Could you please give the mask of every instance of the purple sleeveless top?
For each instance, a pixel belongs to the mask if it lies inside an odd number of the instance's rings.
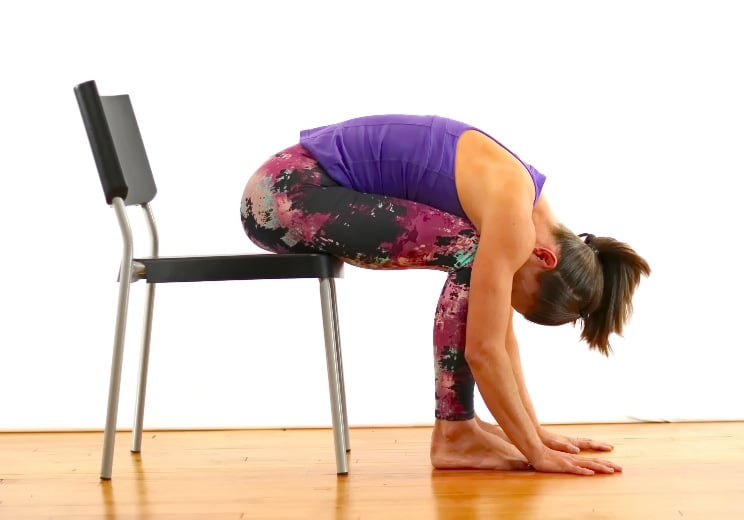
[[[457,196],[454,176],[456,147],[459,138],[464,131],[475,128],[457,121],[435,116],[382,115],[359,118],[327,126],[302,131],[300,142],[320,163],[332,179],[344,186],[358,191],[396,197],[423,203],[453,214],[467,218]],[[516,158],[523,164],[533,179],[536,191],[535,204],[540,194],[546,177],[507,149]]]

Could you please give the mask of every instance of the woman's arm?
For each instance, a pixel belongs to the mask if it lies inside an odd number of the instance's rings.
[[[539,430],[540,426],[536,413],[527,388],[522,368],[521,360],[518,343],[513,327],[513,310],[510,315],[509,324],[507,332],[506,345],[506,349],[510,357],[512,368],[522,402],[534,426]]]
[[[511,322],[511,296],[514,273],[528,260],[534,246],[535,234],[531,216],[531,206],[522,202],[529,199],[529,193],[525,193],[525,198],[518,197],[521,185],[515,182],[513,186],[503,186],[498,190],[491,191],[489,208],[484,212],[480,225],[480,239],[472,271],[467,326],[465,355],[481,394],[489,410],[511,440],[530,461],[540,457],[544,447],[529,413],[524,405],[506,345]]]
[[[482,195],[490,202],[484,206],[479,228],[480,240],[472,270],[466,336],[465,356],[485,403],[506,434],[538,471],[560,472],[590,475],[596,472],[612,472],[622,469],[613,463],[560,452],[545,446],[523,401],[507,347],[507,341],[512,315],[511,299],[514,274],[529,260],[535,246],[535,231],[531,213],[531,204],[524,204],[525,186],[515,181],[504,183],[496,189],[488,190]]]
[[[613,449],[612,445],[586,438],[571,438],[550,432],[544,428],[540,424],[527,388],[522,368],[520,352],[517,339],[513,329],[513,321],[510,320],[509,328],[507,332],[506,347],[510,357],[515,378],[523,404],[535,427],[543,443],[550,448],[568,453],[578,453],[582,450],[609,451]]]

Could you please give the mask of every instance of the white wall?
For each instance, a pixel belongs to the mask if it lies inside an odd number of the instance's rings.
[[[72,90],[76,83],[96,78],[103,94],[131,93],[159,186],[154,208],[161,229],[163,254],[258,253],[240,229],[239,202],[244,182],[269,154],[297,141],[299,129],[372,113],[434,113],[463,120],[487,130],[549,176],[545,191],[561,219],[575,230],[618,236],[646,256],[655,271],[637,293],[635,317],[609,360],[587,350],[571,326],[552,329],[517,323],[528,381],[541,417],[548,422],[651,420],[743,419],[740,247],[740,194],[744,111],[741,60],[744,39],[733,3],[719,2],[328,2],[107,2],[4,2],[0,8],[0,155],[2,240],[0,306],[0,429],[100,428],[103,423],[113,329],[120,241],[113,211],[105,206]],[[147,422],[150,427],[327,425],[330,421],[316,281],[161,286],[157,298]],[[433,418],[432,315],[445,276],[435,272],[368,272],[349,268],[339,288],[351,424],[428,424]],[[131,424],[143,284],[134,289],[119,425]]]

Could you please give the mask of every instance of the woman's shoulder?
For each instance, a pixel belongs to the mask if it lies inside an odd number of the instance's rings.
[[[462,134],[458,142],[455,165],[455,184],[461,204],[469,218],[478,227],[485,213],[495,204],[512,207],[519,211],[532,209],[535,193],[535,186],[523,163],[512,154],[488,136],[477,130],[468,130]]]

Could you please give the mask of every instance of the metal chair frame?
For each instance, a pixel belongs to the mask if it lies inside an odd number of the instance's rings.
[[[318,254],[274,254],[188,257],[160,257],[158,232],[150,203],[156,191],[129,96],[99,96],[95,82],[90,81],[76,86],[75,92],[107,201],[114,209],[120,229],[123,243],[116,319],[101,469],[101,479],[111,480],[130,289],[132,283],[145,279],[148,284],[145,299],[144,321],[131,449],[133,453],[141,452],[155,292],[157,283],[290,278],[318,278],[319,284],[337,475],[348,474],[347,454],[350,445],[336,294],[335,278],[342,276],[342,262],[328,255]],[[133,258],[133,238],[127,212],[127,205],[140,205],[144,211],[150,236],[150,257]],[[152,184],[133,188],[133,183],[141,178]],[[129,142],[117,143],[118,136],[124,136]],[[130,161],[128,155],[141,154]],[[139,165],[135,172],[130,168],[133,164]]]

